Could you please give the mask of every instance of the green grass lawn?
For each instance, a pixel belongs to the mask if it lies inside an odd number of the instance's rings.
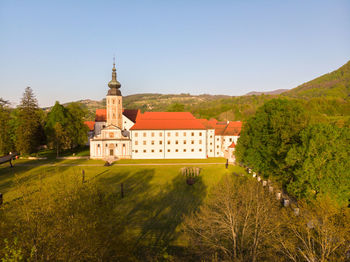
[[[97,184],[105,190],[115,194],[120,214],[118,218],[126,229],[123,234],[134,241],[136,245],[149,246],[162,248],[166,247],[170,253],[186,245],[186,240],[181,230],[181,226],[185,216],[198,209],[206,199],[212,187],[218,183],[225,175],[236,173],[245,173],[241,167],[231,165],[226,170],[224,164],[212,165],[196,165],[201,168],[201,172],[195,184],[191,186],[186,184],[186,179],[180,173],[180,168],[187,165],[157,166],[120,166],[116,164],[110,167],[98,166],[46,166],[38,165],[9,167],[5,165],[0,165],[0,191],[4,196],[4,204],[10,204],[21,196],[16,188],[16,183],[26,183],[31,190],[35,190],[36,183],[41,180],[51,183],[57,183],[59,177],[64,175],[71,176],[81,176],[84,169],[86,180]],[[62,161],[62,163],[91,163],[91,160],[77,160],[75,161]],[[120,186],[123,182],[125,198],[120,198]],[[138,161],[130,162],[125,160],[124,163],[137,163]],[[218,161],[218,159],[210,159],[209,161]]]

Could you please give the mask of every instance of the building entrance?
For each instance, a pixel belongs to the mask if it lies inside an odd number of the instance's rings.
[[[112,149],[110,149],[110,156],[113,156],[114,154],[114,150]]]

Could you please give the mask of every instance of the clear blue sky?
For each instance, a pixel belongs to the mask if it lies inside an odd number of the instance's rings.
[[[112,60],[116,54],[118,79],[122,83],[122,95],[140,93],[176,93],[241,95],[251,91],[265,91],[283,88],[291,88],[337,68],[350,60],[350,0],[315,0],[217,1],[182,0],[178,1],[33,1],[2,0],[0,4],[0,96],[17,105],[26,86],[32,86],[41,106],[51,105],[56,101],[65,102],[88,98],[100,100],[106,95],[111,74]]]

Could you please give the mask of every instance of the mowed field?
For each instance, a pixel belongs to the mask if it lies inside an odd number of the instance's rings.
[[[64,177],[68,179],[76,177],[82,178],[83,169],[85,174],[85,182],[90,183],[97,183],[99,187],[109,193],[113,193],[118,203],[120,217],[116,218],[123,224],[125,237],[132,240],[135,244],[140,243],[144,246],[176,248],[186,246],[186,240],[181,230],[181,225],[185,216],[190,214],[196,210],[203,204],[211,190],[224,176],[234,173],[242,174],[246,172],[240,167],[231,165],[226,170],[223,159],[209,159],[207,160],[172,160],[154,161],[154,166],[150,160],[122,160],[109,167],[103,166],[104,161],[80,160],[70,160],[56,161],[48,160],[44,161],[34,160],[15,160],[15,168],[10,168],[8,163],[2,164],[0,168],[0,190],[4,198],[4,205],[9,205],[21,197],[20,193],[17,189],[17,185],[25,183],[27,187],[34,191],[38,182],[55,183],[60,183],[60,178]],[[193,167],[193,166],[201,168],[200,175],[194,185],[190,186],[186,184],[186,179],[180,172],[181,167]],[[124,198],[121,198],[121,183],[124,188]]]

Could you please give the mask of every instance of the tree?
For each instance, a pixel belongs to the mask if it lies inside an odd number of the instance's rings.
[[[68,120],[68,124],[67,128],[69,133],[69,137],[71,138],[70,143],[70,147],[71,149],[76,147],[85,145],[87,141],[88,137],[87,134],[89,130],[87,126],[84,123],[84,119],[87,114],[87,110],[83,108],[81,104],[76,102],[72,103],[70,103],[67,107],[68,112],[67,114]]]
[[[313,199],[319,195],[327,195],[341,203],[346,205],[350,196],[350,140],[350,129],[346,127],[340,128],[334,125],[326,124],[319,124],[310,126],[300,133],[301,143],[294,145],[288,153],[286,163],[291,166],[293,170],[294,178],[287,187],[289,192],[300,198],[305,197],[308,199]]]
[[[176,103],[171,104],[167,109],[167,112],[183,112],[184,110],[184,104]]]
[[[290,171],[288,165],[285,161],[288,152],[293,145],[299,143],[299,133],[308,125],[308,118],[300,102],[283,99],[274,99],[269,101],[259,108],[255,115],[246,122],[242,129],[241,135],[236,148],[236,154],[238,161],[247,164],[267,177],[272,176],[284,184],[287,184],[293,175]]]
[[[350,228],[348,224],[350,220],[350,209],[345,207],[340,208],[336,202],[327,197],[322,197],[308,203],[304,202],[299,203],[300,215],[298,216],[293,215],[289,210],[283,210],[280,217],[283,222],[282,230],[278,231],[281,233],[276,239],[280,244],[280,249],[286,258],[296,262],[303,261],[307,262],[316,261],[320,262],[333,261],[346,261],[346,253],[349,252]]]
[[[61,106],[57,100],[55,104],[52,108],[48,115],[46,124],[45,131],[47,135],[50,148],[55,148],[58,152],[62,149],[72,149],[76,147],[81,146],[85,144],[87,140],[87,135],[88,129],[83,120],[87,112],[87,111],[83,109],[79,103],[72,103],[65,107],[62,104]],[[61,137],[62,133],[63,135],[62,139],[59,139],[59,144],[57,138]],[[57,122],[61,125],[56,126]],[[57,131],[60,134],[56,134]]]
[[[230,261],[260,261],[272,258],[275,254],[272,242],[274,233],[278,231],[279,225],[279,209],[277,201],[273,200],[271,195],[257,182],[246,178],[227,176],[224,180],[219,183],[210,196],[207,203],[202,206],[199,211],[191,216],[186,218],[185,223],[185,230],[189,237],[190,243],[200,254],[203,259],[209,258],[214,254],[218,254],[219,260]]]
[[[20,104],[18,108],[18,123],[16,131],[16,149],[20,152],[26,154],[34,152],[38,149],[38,147],[44,138],[41,118],[41,113],[36,99],[31,88],[27,87],[24,93]]]
[[[11,151],[13,150],[13,142],[11,138],[10,111],[9,106],[9,102],[4,100],[0,97],[0,156],[3,155],[7,154]]]

